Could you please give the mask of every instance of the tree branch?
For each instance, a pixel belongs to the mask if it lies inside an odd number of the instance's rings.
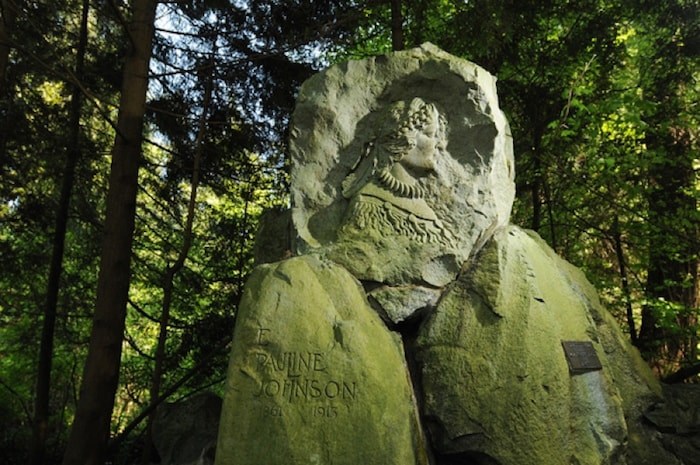
[[[113,453],[117,450],[132,431],[145,419],[164,401],[178,390],[178,389],[192,378],[207,365],[212,358],[217,355],[220,351],[225,350],[231,340],[230,336],[223,340],[211,351],[194,367],[179,380],[167,389],[162,392],[162,394],[155,399],[133,420],[123,429],[121,433],[111,440],[109,446],[109,450]]]
[[[30,425],[33,421],[32,416],[23,398],[16,390],[6,383],[0,378],[0,385],[2,386],[15,397],[16,397],[22,408]]]
[[[675,384],[680,383],[696,375],[700,374],[700,362],[697,362],[686,366],[667,376],[662,379],[663,382],[669,384]]]

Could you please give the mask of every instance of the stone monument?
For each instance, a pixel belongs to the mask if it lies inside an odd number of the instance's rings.
[[[496,95],[496,79],[484,69],[426,44],[417,49],[336,65],[314,76],[303,85],[292,120],[290,144],[292,161],[292,257],[258,266],[247,283],[236,322],[216,456],[216,465],[411,465],[418,464],[578,465],[682,463],[660,446],[651,427],[639,421],[645,408],[660,399],[661,389],[636,352],[632,349],[582,273],[561,259],[535,234],[508,224],[515,192],[511,133]]]

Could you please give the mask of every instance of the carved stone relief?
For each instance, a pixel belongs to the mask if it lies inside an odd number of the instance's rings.
[[[400,235],[421,243],[437,243],[449,248],[456,246],[452,235],[425,200],[426,190],[421,184],[420,179],[434,172],[436,160],[446,148],[447,123],[434,104],[425,102],[418,97],[409,102],[399,100],[385,109],[377,135],[364,144],[365,149],[349,174],[342,183],[343,195],[350,203],[339,233],[340,242],[352,228],[370,235],[374,232],[385,236]]]
[[[344,266],[359,279],[398,286],[409,284],[440,288],[454,279],[464,262],[486,242],[497,227],[507,225],[514,196],[512,142],[506,118],[498,107],[494,77],[478,66],[452,56],[427,43],[419,48],[393,55],[391,62],[381,57],[338,65],[318,74],[303,85],[292,120],[290,143],[292,162],[292,218],[297,236],[296,253],[318,253]]]
[[[564,261],[535,234],[507,225],[514,196],[512,141],[508,124],[498,105],[494,77],[481,68],[427,44],[413,50],[337,65],[312,77],[302,87],[293,116],[290,141],[293,227],[296,243],[295,257],[257,267],[247,282],[237,316],[217,453],[217,465],[299,464],[442,465],[465,463],[516,465],[529,464],[578,464],[675,463],[637,421],[647,400],[661,390],[650,371],[621,334],[617,323],[600,305],[595,291],[582,273]],[[586,364],[572,363],[568,345],[585,346]],[[272,230],[275,237],[286,237],[287,227]],[[637,443],[626,451],[626,441]]]

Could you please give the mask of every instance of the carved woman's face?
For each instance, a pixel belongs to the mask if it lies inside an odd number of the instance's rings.
[[[432,121],[420,131],[416,134],[416,143],[399,162],[407,167],[428,170],[433,170],[435,167],[435,160],[439,150],[439,146],[443,143],[440,136],[438,118],[432,118]]]

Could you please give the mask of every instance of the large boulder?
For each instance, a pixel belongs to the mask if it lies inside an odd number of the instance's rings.
[[[412,388],[404,357],[401,338],[387,330],[375,311],[370,308],[360,283],[340,266],[306,256],[258,267],[249,279],[237,318],[216,456],[216,465],[271,465],[308,464],[331,465],[415,465],[428,464]]]
[[[659,397],[660,389],[635,351],[622,338],[616,324],[601,307],[595,291],[580,271],[561,259],[535,234],[511,226],[500,230],[443,297],[435,311],[422,327],[416,342],[416,357],[422,381],[421,389],[427,426],[438,454],[447,457],[469,457],[476,464],[527,465],[593,465],[625,463],[628,421],[638,423],[643,407]],[[659,462],[634,460],[629,465]]]
[[[152,429],[152,437],[162,465],[213,465],[219,421],[221,413],[222,399],[214,393],[204,392],[176,402],[162,404],[157,410]]]
[[[257,267],[248,282],[238,311],[217,451],[217,465],[380,465],[650,465],[682,463],[666,449],[693,453],[695,439],[683,442],[677,433],[661,433],[676,410],[663,408],[651,413],[648,406],[662,401],[660,387],[610,315],[601,307],[595,291],[580,271],[561,259],[536,235],[507,224],[514,196],[512,141],[506,119],[498,106],[494,77],[480,67],[426,44],[419,48],[333,66],[302,85],[290,132],[292,200],[291,225],[287,213],[275,213],[265,222],[257,250],[258,264],[299,253],[303,255]]]
[[[507,121],[498,105],[494,77],[481,67],[446,53],[429,43],[419,48],[337,65],[313,76],[302,87],[292,119],[290,142],[293,220],[298,236],[299,253],[323,252],[361,279],[395,285],[417,284],[440,288],[452,281],[473,250],[485,242],[499,225],[507,225],[514,196],[512,141]]]
[[[660,440],[666,450],[683,462],[666,459],[647,463],[664,463],[671,464],[682,463],[686,465],[700,465],[700,385],[694,384],[664,385],[664,399],[650,406],[644,413],[645,424],[654,429],[655,434]],[[643,444],[639,446],[639,457],[649,457]]]

